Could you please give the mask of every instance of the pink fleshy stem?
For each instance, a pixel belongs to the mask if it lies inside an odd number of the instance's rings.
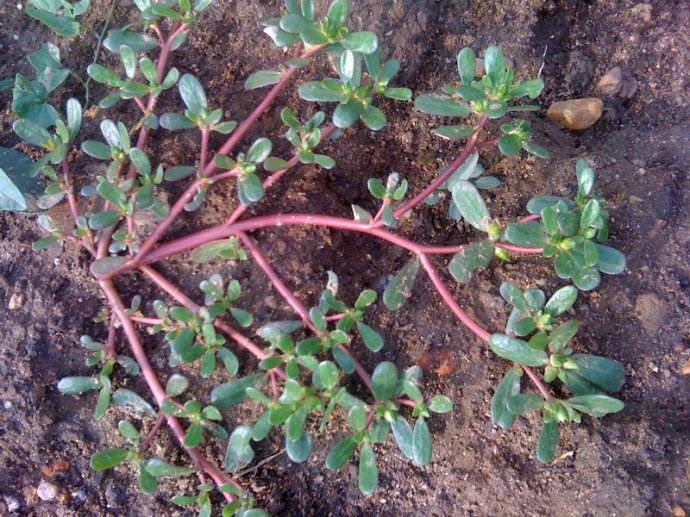
[[[162,324],[163,320],[155,318],[140,317],[134,316],[130,316],[131,321],[135,323],[138,323],[146,325],[158,325]]]
[[[203,170],[206,166],[207,161],[208,157],[208,150],[210,131],[209,127],[206,126],[201,129],[201,144],[200,161],[199,168]]]
[[[517,221],[519,224],[523,224],[531,221],[535,221],[540,219],[541,218],[540,214],[529,214],[518,219]]]
[[[496,242],[495,245],[498,248],[504,249],[508,251],[516,253],[531,254],[535,254],[539,255],[543,253],[544,249],[542,248],[538,248],[518,246],[506,243]]]
[[[158,406],[162,405],[167,396],[146,354],[137,332],[126,311],[118,292],[111,281],[99,281],[99,285],[104,292],[114,313],[120,321],[124,332],[129,342],[131,350],[140,368],[143,377],[150,389]],[[242,490],[241,485],[233,478],[220,471],[212,464],[202,456],[198,449],[184,447],[185,430],[180,423],[174,416],[165,414],[165,420],[180,444],[188,454],[197,467],[207,473],[219,487],[226,483],[230,483]],[[225,498],[229,501],[234,500],[234,496],[224,492]]]
[[[462,310],[453,297],[441,279],[428,257],[423,254],[419,256],[422,265],[437,291],[445,303],[462,323],[478,337],[484,342],[489,343],[492,335]],[[550,400],[552,397],[548,390],[536,373],[527,366],[519,365],[525,371],[544,399]]]
[[[152,267],[148,266],[143,266],[139,269],[145,274],[159,287],[179,303],[183,305],[193,312],[197,312],[201,307],[193,301],[176,286]],[[233,327],[221,319],[215,319],[214,325],[244,348],[254,355],[257,359],[262,360],[268,356],[264,350],[243,335]],[[278,375],[285,379],[285,373],[279,369],[275,369]]]

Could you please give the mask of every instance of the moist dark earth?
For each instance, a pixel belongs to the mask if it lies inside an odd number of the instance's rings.
[[[446,393],[455,403],[454,412],[431,419],[434,447],[433,463],[423,468],[410,464],[391,443],[377,447],[380,472],[379,490],[367,499],[357,492],[355,461],[336,474],[323,467],[324,456],[344,430],[338,416],[306,464],[291,464],[283,452],[280,432],[257,445],[255,465],[240,478],[270,513],[286,515],[516,515],[608,516],[681,515],[690,510],[689,389],[683,366],[690,358],[689,284],[690,210],[689,189],[690,131],[688,74],[690,13],[686,2],[550,1],[361,0],[352,2],[351,27],[375,31],[387,55],[400,59],[403,70],[398,82],[421,94],[455,78],[455,55],[462,46],[500,45],[524,78],[535,77],[540,70],[547,86],[539,101],[545,109],[553,101],[590,96],[601,75],[619,65],[639,83],[632,99],[606,98],[604,117],[590,129],[576,133],[557,127],[539,112],[530,116],[538,140],[553,152],[550,161],[501,156],[494,150],[482,152],[481,162],[504,183],[487,196],[492,213],[506,221],[521,215],[532,194],[573,194],[575,158],[587,158],[598,172],[598,190],[609,199],[613,244],[629,257],[624,274],[605,277],[598,291],[580,295],[573,314],[582,322],[576,349],[618,359],[629,374],[621,396],[627,406],[621,413],[563,428],[557,461],[545,467],[534,456],[539,417],[520,418],[512,430],[502,431],[490,421],[490,398],[507,365],[458,324],[422,275],[412,297],[402,310],[391,314],[378,304],[368,320],[384,334],[387,346],[375,358],[358,343],[353,344],[368,369],[384,358],[403,368],[419,362],[426,371],[427,393]],[[30,244],[40,236],[33,216],[2,214],[0,226],[0,513],[23,515],[192,515],[168,502],[174,494],[191,493],[196,483],[192,478],[163,483],[154,497],[137,492],[135,473],[123,468],[97,475],[88,466],[89,457],[100,448],[122,444],[116,421],[127,417],[148,431],[154,420],[114,409],[97,424],[90,420],[96,396],[62,397],[55,383],[65,375],[90,375],[78,337],[85,333],[104,340],[104,328],[93,321],[104,302],[88,269],[89,258],[71,246],[32,253]],[[411,104],[382,102],[390,124],[375,134],[359,125],[323,147],[338,163],[330,172],[302,165],[284,178],[252,212],[320,212],[350,217],[351,202],[374,209],[365,181],[396,170],[408,178],[415,193],[459,152],[459,144],[439,140],[430,131],[441,119],[416,113]],[[202,79],[213,105],[222,106],[230,118],[241,120],[261,98],[262,91],[244,92],[242,83],[252,71],[273,66],[286,57],[261,33],[260,21],[281,11],[278,1],[218,2],[202,16],[186,45],[172,55],[173,65]],[[368,238],[326,230],[293,227],[255,233],[258,243],[307,306],[316,301],[330,268],[340,275],[344,298],[352,300],[361,289],[375,286],[405,263],[408,254]],[[81,75],[91,61],[110,3],[94,0],[81,37],[68,41],[58,39],[9,1],[0,6],[0,78],[30,72],[23,56],[50,39],[60,46],[64,64]],[[520,259],[479,272],[465,288],[445,277],[458,301],[488,329],[501,329],[508,311],[497,290],[503,279],[552,291],[559,286],[549,265],[538,259]],[[292,317],[288,308],[252,263],[195,266],[184,256],[157,266],[198,299],[198,282],[214,271],[238,278],[244,286],[243,307],[253,311],[258,322]],[[399,230],[412,239],[440,244],[457,243],[473,238],[472,231],[451,223],[441,207],[422,207]],[[234,187],[222,185],[214,190],[204,210],[182,218],[168,235],[173,238],[220,221],[235,204]],[[191,164],[199,149],[196,134],[157,132],[148,150],[165,164]],[[279,107],[288,104],[307,110],[315,108],[298,99],[292,86],[245,140],[265,135],[280,141]],[[138,292],[149,302],[162,295],[140,275],[130,274],[116,282],[126,300]],[[108,114],[92,107],[83,125],[86,137],[97,137],[99,121],[106,116],[131,122],[137,114],[126,105]],[[0,144],[12,148],[18,141],[11,129],[10,94],[0,95]],[[150,452],[182,465],[187,460],[165,430]],[[155,335],[146,339],[147,352],[165,379],[167,346]],[[257,409],[249,403],[225,415],[228,427],[250,422]],[[121,1],[114,11],[112,26],[123,26],[137,12],[131,1]],[[61,106],[71,94],[83,99],[83,87],[72,77],[57,93]],[[76,156],[73,166],[78,186],[94,176],[86,159]],[[59,496],[50,501],[39,500],[35,490],[43,478],[59,488]],[[330,73],[324,58],[300,73],[298,81]],[[151,399],[144,383],[119,374],[114,381]],[[162,97],[160,111],[175,110],[179,104],[175,89]],[[203,451],[220,464],[225,444],[208,443]],[[194,389],[204,399],[218,376]],[[252,371],[256,362],[244,355],[242,373]],[[106,91],[92,85],[93,96],[99,99]],[[284,142],[276,145],[279,156],[289,152]],[[100,62],[116,64],[105,52]]]

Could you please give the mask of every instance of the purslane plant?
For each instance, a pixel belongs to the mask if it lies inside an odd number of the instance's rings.
[[[374,104],[379,96],[404,102],[412,99],[412,91],[392,84],[401,64],[385,59],[376,35],[347,28],[348,1],[334,0],[320,20],[311,0],[287,0],[284,16],[264,21],[264,30],[279,47],[296,47],[295,56],[273,70],[261,70],[246,79],[246,89],[272,88],[244,122],[223,121],[223,109],[212,106],[199,79],[167,66],[172,52],[182,45],[197,16],[213,2],[198,0],[137,1],[139,21],[109,32],[103,44],[122,62],[119,70],[92,63],[87,73],[107,91],[99,104],[103,110],[130,99],[142,113],[132,125],[104,117],[100,124],[103,139],[81,139],[82,105],[70,98],[63,115],[48,103],[48,95],[67,78],[55,48],[48,45],[32,57],[37,79],[16,78],[15,101],[15,132],[26,143],[43,150],[43,158],[26,169],[30,175],[42,173],[50,180],[36,206],[41,210],[67,199],[75,227],[64,232],[43,212],[37,218],[47,234],[33,246],[38,249],[66,240],[84,248],[92,257],[91,269],[108,302],[97,318],[108,326],[106,344],[84,335],[81,344],[91,352],[87,365],[101,368],[95,375],[62,378],[57,388],[72,396],[99,390],[95,418],[126,405],[145,420],[156,419],[143,441],[132,424],[122,420],[118,428],[131,445],[106,449],[92,456],[92,466],[98,471],[128,463],[138,470],[141,489],[152,493],[158,477],[185,475],[196,470],[201,479],[197,495],[177,495],[173,503],[198,507],[200,515],[211,515],[211,494],[216,489],[227,502],[222,515],[262,516],[234,474],[254,461],[254,445],[279,427],[290,460],[306,462],[336,411],[345,416],[347,427],[326,456],[326,467],[336,471],[357,456],[360,492],[371,495],[379,484],[375,445],[391,437],[405,457],[422,466],[432,461],[432,444],[427,418],[454,409],[448,396],[424,394],[421,368],[400,369],[390,361],[380,362],[370,374],[358,359],[356,349],[376,354],[385,346],[382,334],[367,322],[367,311],[380,296],[368,288],[353,299],[340,296],[338,274],[329,271],[319,299],[309,308],[280,277],[250,235],[254,230],[292,225],[309,225],[361,233],[406,250],[411,257],[386,285],[381,298],[388,310],[399,310],[413,294],[421,269],[452,313],[497,355],[513,363],[494,391],[491,410],[494,423],[508,429],[519,415],[541,411],[543,425],[537,447],[537,459],[547,463],[556,457],[559,424],[580,421],[583,413],[597,418],[622,409],[622,403],[611,395],[622,388],[625,371],[616,361],[576,351],[576,320],[559,321],[574,305],[578,291],[596,288],[601,273],[618,274],[626,267],[624,255],[607,245],[608,217],[604,199],[594,195],[594,170],[583,160],[577,161],[577,195],[574,200],[548,196],[534,197],[526,207],[531,214],[511,223],[492,216],[480,190],[501,186],[479,163],[479,152],[494,144],[504,156],[525,152],[548,159],[548,151],[533,141],[529,121],[504,117],[539,107],[518,102],[540,96],[542,80],[518,80],[498,47],[485,49],[483,72],[478,75],[474,50],[462,48],[457,57],[458,80],[442,86],[441,92],[416,96],[415,109],[432,115],[463,119],[462,123],[438,126],[433,133],[445,139],[466,141],[458,156],[419,192],[408,196],[408,182],[398,173],[368,180],[371,207],[352,206],[354,218],[320,214],[280,213],[248,218],[243,216],[281,177],[302,165],[331,168],[336,162],[318,149],[325,140],[361,122],[368,129],[381,130],[387,116]],[[491,333],[467,314],[442,280],[435,258],[449,255],[448,270],[454,281],[468,284],[475,270],[524,255],[552,258],[558,278],[573,281],[548,296],[541,290],[504,282],[499,291],[512,309],[504,332]],[[242,287],[235,278],[212,274],[190,298],[151,265],[184,252],[195,262],[217,264],[252,260],[294,311],[297,319],[260,322],[257,343],[240,330],[254,325],[254,316],[243,307]],[[303,82],[297,89],[301,98],[325,108],[336,102],[329,126],[324,111],[297,114],[293,106],[280,111],[293,155],[283,158],[272,156],[273,143],[265,136],[246,143],[247,134],[294,77],[320,52],[329,54],[338,77]],[[441,246],[415,243],[398,232],[416,207],[447,202],[449,220],[481,236],[468,242]],[[168,229],[184,211],[200,210],[215,182],[235,180],[238,203],[221,224],[160,244]],[[146,149],[153,130],[196,131],[200,138],[199,159],[164,167]],[[160,459],[146,459],[145,450],[165,422],[190,457],[194,469],[172,465]],[[145,301],[136,295],[127,308],[113,280],[138,269],[170,299]],[[89,204],[79,202],[73,183],[70,158],[76,152],[108,164],[101,176],[78,175],[80,196],[93,198]],[[157,372],[149,360],[136,325],[167,342],[169,372]],[[210,390],[207,401],[184,396],[196,371],[202,380],[221,375],[226,380]],[[226,409],[242,403],[253,404],[261,414],[255,422],[238,422],[227,430]],[[222,471],[201,455],[198,445],[211,440],[228,440]],[[122,375],[143,376],[158,409],[132,390],[121,387]],[[176,87],[185,111],[156,114],[158,97]],[[164,201],[163,186],[173,181],[188,181],[187,189],[171,205]],[[22,191],[4,189],[5,208],[22,211],[28,207]],[[149,235],[143,235],[135,219],[156,216],[159,222]],[[215,153],[209,146],[212,131],[229,136]],[[240,365],[236,349],[244,349],[256,358],[257,364]],[[371,394],[355,397],[351,375],[355,375]],[[133,359],[118,350],[118,333],[126,337]],[[486,136],[492,120],[502,120],[497,139]],[[523,373],[537,391],[523,391]],[[159,48],[157,60],[147,54]],[[549,387],[558,382],[557,397]]]

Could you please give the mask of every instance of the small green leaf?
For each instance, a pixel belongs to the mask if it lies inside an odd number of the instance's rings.
[[[428,464],[431,460],[432,452],[431,436],[428,427],[424,418],[421,417],[417,419],[413,432],[413,459],[417,465],[423,466]]]
[[[614,360],[594,355],[586,354],[575,354],[571,357],[577,363],[578,367],[577,373],[591,383],[601,388],[602,390],[613,393],[619,391],[624,383],[625,379],[625,370],[622,364]]]
[[[109,31],[107,36],[103,42],[104,47],[114,53],[119,53],[122,46],[125,46],[136,52],[145,52],[157,47],[158,43],[156,39],[148,35],[127,30],[114,29]]]
[[[191,113],[200,114],[207,106],[207,99],[203,87],[196,77],[190,74],[183,75],[178,84],[180,94],[186,106]]]
[[[160,117],[159,122],[162,127],[171,131],[184,129],[188,129],[196,127],[196,123],[194,122],[185,115],[176,113],[165,113]]]
[[[508,371],[499,384],[492,399],[491,410],[492,420],[502,428],[506,429],[511,428],[515,420],[515,415],[508,407],[508,401],[520,393],[520,379],[523,373],[522,369],[516,367]]]
[[[578,320],[570,320],[556,327],[549,335],[547,341],[549,344],[549,350],[553,353],[561,353],[567,345],[570,340],[577,333],[579,326]]]
[[[412,291],[419,268],[420,264],[419,258],[415,256],[408,261],[407,263],[389,283],[384,291],[383,298],[384,303],[389,310],[395,311],[402,307],[407,300],[412,296]]]
[[[449,140],[455,140],[469,137],[473,134],[475,130],[471,127],[466,125],[453,125],[449,126],[440,126],[431,131],[436,135]]]
[[[263,198],[264,190],[261,180],[258,175],[251,173],[247,173],[238,178],[239,194],[240,202],[244,205],[252,204]]]
[[[524,341],[510,337],[504,334],[493,334],[491,338],[490,347],[498,356],[529,366],[544,366],[548,361],[548,355],[543,351],[533,349]]]
[[[409,459],[414,460],[413,433],[412,429],[408,422],[402,416],[398,416],[395,421],[391,425],[395,440],[401,452]]]
[[[507,410],[516,415],[524,414],[530,412],[539,410],[543,408],[544,402],[541,396],[533,393],[527,394],[521,393],[507,399],[506,404]]]
[[[336,29],[341,27],[344,25],[349,13],[349,0],[333,0],[330,5],[326,16],[330,24],[330,26]]]
[[[246,387],[255,386],[258,381],[263,378],[263,374],[254,374],[237,380],[218,385],[211,392],[211,403],[220,409],[224,409],[241,402],[246,398]]]
[[[377,365],[372,375],[372,390],[377,400],[382,401],[388,400],[394,396],[398,387],[399,375],[397,367],[392,362],[386,361]]]
[[[557,448],[559,436],[559,424],[555,421],[544,423],[539,437],[537,449],[537,457],[540,462],[547,464],[554,460]]]
[[[544,159],[550,159],[550,154],[549,150],[542,146],[536,143],[528,141],[522,141],[522,148],[529,153],[539,158]]]
[[[498,86],[503,82],[506,72],[505,59],[500,48],[493,46],[486,48],[484,60],[485,67],[485,71],[491,80],[493,86]]]
[[[268,70],[261,70],[250,75],[245,82],[244,86],[246,90],[251,90],[275,84],[280,81],[282,74],[281,72]]]
[[[354,32],[349,34],[340,42],[345,49],[367,55],[371,54],[377,50],[378,46],[376,35],[370,32]]]
[[[166,384],[166,394],[171,397],[175,397],[182,394],[188,388],[189,384],[189,380],[182,375],[178,374],[173,374],[168,380]]]
[[[341,93],[340,90],[333,90],[326,87],[321,81],[311,81],[301,84],[298,90],[300,97],[308,101],[325,102],[339,102]]]
[[[375,131],[382,129],[385,125],[387,121],[384,113],[378,108],[374,106],[370,105],[366,107],[361,115],[361,119],[368,128]]]
[[[342,103],[337,106],[333,114],[333,121],[336,126],[340,128],[347,128],[356,122],[362,113],[362,104],[356,100],[352,99],[346,103]]]
[[[364,342],[367,348],[373,352],[377,352],[381,350],[384,344],[384,340],[380,334],[369,326],[361,322],[357,322],[357,327],[358,331]]]
[[[291,440],[286,434],[285,445],[287,454],[291,461],[298,463],[306,461],[311,453],[313,444],[312,443],[312,438],[308,432],[303,432],[297,440]]]
[[[426,94],[418,96],[415,100],[415,108],[423,112],[428,114],[455,117],[466,117],[469,113],[469,108],[464,104],[462,104],[450,98],[443,97],[433,94]]]
[[[136,393],[126,388],[119,388],[112,394],[112,403],[117,406],[127,406],[133,411],[151,416],[155,416],[156,412],[148,402]]]
[[[475,78],[476,62],[476,56],[473,49],[466,47],[459,51],[457,58],[458,73],[463,85],[470,85]]]
[[[144,465],[144,467],[149,474],[155,478],[164,477],[177,477],[186,476],[196,471],[194,468],[183,467],[171,464],[156,458],[148,460]]]
[[[236,471],[250,463],[254,457],[254,452],[250,444],[252,437],[252,427],[243,425],[237,427],[230,436],[224,462],[226,469],[232,472]]]
[[[486,240],[466,245],[462,250],[455,254],[450,262],[448,267],[451,274],[456,281],[463,283],[468,283],[471,279],[472,273],[477,269],[483,268],[487,266],[493,258],[495,248],[493,242]]]
[[[184,446],[188,448],[196,448],[201,442],[203,438],[203,428],[200,424],[196,423],[192,423],[187,430],[184,437]]]
[[[98,230],[104,229],[112,226],[118,223],[121,216],[119,212],[115,211],[105,211],[103,212],[97,213],[90,216],[88,220],[88,224],[91,229]]]
[[[401,101],[409,101],[412,97],[413,93],[409,88],[397,87],[386,87],[383,92],[384,96],[391,99]]]
[[[621,252],[611,247],[597,244],[598,255],[597,264],[597,268],[604,273],[613,275],[622,273],[626,266],[626,258]]]
[[[481,231],[487,232],[490,221],[490,214],[482,197],[478,190],[471,182],[465,180],[461,180],[454,183],[451,189],[454,203],[464,219],[471,225]]]
[[[73,377],[63,377],[58,383],[57,387],[60,392],[65,395],[79,395],[89,391],[96,390],[101,386],[98,380],[92,377],[77,376]]]
[[[577,296],[577,289],[572,286],[566,286],[556,291],[546,304],[544,310],[555,317],[565,312],[570,309],[576,300]]]
[[[352,436],[347,436],[338,442],[328,454],[325,461],[326,467],[331,470],[338,470],[344,466],[354,453],[357,443]]]
[[[441,395],[435,395],[429,403],[429,409],[434,412],[439,413],[447,413],[453,410],[453,404],[451,400],[447,396]]]
[[[504,236],[510,243],[523,246],[542,247],[546,245],[546,235],[542,224],[537,221],[531,221],[526,223],[510,223],[506,229]]]
[[[357,432],[361,432],[366,428],[367,424],[367,414],[366,410],[361,406],[357,405],[352,407],[348,413],[348,423],[353,430]]]
[[[139,432],[129,421],[125,420],[120,420],[118,423],[118,429],[121,435],[129,440],[137,446],[139,442]]]
[[[522,148],[522,139],[520,135],[511,133],[502,136],[498,143],[498,147],[501,153],[506,156],[510,156],[518,154]]]
[[[29,16],[41,22],[47,26],[57,34],[64,37],[70,38],[78,36],[80,32],[80,26],[76,19],[71,16],[69,12],[63,12],[61,8],[56,2],[39,2],[34,0],[26,5],[26,11]],[[40,8],[44,6],[49,9]]]
[[[337,366],[333,362],[329,361],[323,361],[319,363],[317,371],[322,385],[327,389],[331,389],[335,387],[338,383],[339,379],[339,374]]]
[[[90,464],[92,469],[97,472],[112,468],[124,462],[129,457],[129,450],[122,448],[111,448],[103,450],[96,453],[91,457]]]
[[[372,447],[369,443],[365,443],[360,450],[358,477],[358,484],[360,492],[366,496],[370,495],[376,490],[378,483],[378,471],[375,454]]]
[[[13,130],[20,138],[28,143],[38,147],[45,147],[51,140],[51,136],[46,130],[36,123],[28,119],[17,119],[13,125]]]
[[[567,404],[580,411],[594,417],[602,417],[607,414],[621,411],[624,407],[623,402],[607,395],[599,394],[592,394],[573,397],[567,400]]]

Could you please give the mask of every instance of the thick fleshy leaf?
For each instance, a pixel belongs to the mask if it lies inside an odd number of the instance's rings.
[[[156,458],[152,458],[145,462],[144,467],[148,473],[155,478],[164,477],[177,477],[186,476],[196,471],[194,468],[183,467],[172,464]]]
[[[291,440],[286,434],[285,445],[287,454],[291,461],[298,463],[303,462],[307,460],[312,450],[312,439],[310,433],[304,431],[297,440]]]
[[[408,422],[402,416],[398,416],[395,421],[391,425],[395,440],[401,452],[409,459],[414,460],[413,433],[412,429]]]
[[[425,113],[435,115],[455,117],[466,117],[469,113],[469,108],[464,104],[458,102],[453,99],[439,96],[434,94],[426,94],[418,96],[415,100],[415,108]]]
[[[577,332],[579,327],[579,324],[577,320],[570,320],[553,329],[548,337],[549,349],[552,353],[561,353],[568,343]]]
[[[119,212],[113,211],[106,211],[94,214],[89,217],[88,222],[89,227],[95,230],[99,230],[104,229],[110,227],[114,225],[119,221],[121,216]]]
[[[341,91],[335,91],[325,86],[319,81],[310,81],[300,85],[298,91],[301,98],[308,101],[327,102],[336,102],[340,100]]]
[[[357,121],[362,111],[362,104],[354,99],[342,104],[342,103],[337,106],[333,114],[333,121],[336,126],[340,128],[348,128]]]
[[[166,394],[171,397],[175,397],[182,394],[188,388],[189,384],[189,380],[182,375],[175,373],[168,380],[166,384]]]
[[[495,248],[493,242],[486,240],[466,245],[462,250],[455,254],[450,262],[448,267],[451,274],[456,281],[463,283],[468,283],[471,279],[472,273],[477,269],[484,268],[489,264],[493,257]]]
[[[416,422],[413,432],[413,453],[415,464],[422,466],[426,465],[431,461],[432,451],[431,436],[428,427],[424,418],[419,417]]]
[[[522,148],[529,153],[539,158],[544,159],[550,159],[550,151],[541,145],[530,141],[522,141]]]
[[[176,113],[165,113],[159,118],[159,122],[162,127],[169,130],[175,130],[188,129],[196,127],[195,123],[185,115]]]
[[[269,156],[272,149],[272,145],[271,141],[267,138],[262,137],[256,140],[252,145],[247,152],[246,156],[246,160],[253,163],[261,163],[265,161]]]
[[[376,462],[376,457],[372,447],[369,443],[365,443],[360,450],[358,477],[358,484],[360,492],[364,495],[367,496],[371,494],[376,490],[378,482],[378,470]]]
[[[56,33],[61,36],[70,38],[78,36],[80,32],[80,24],[74,19],[66,14],[60,15],[58,14],[60,7],[56,2],[54,8],[49,10],[41,8],[36,5],[36,2],[26,4],[26,11],[29,16],[43,23]],[[43,6],[43,3],[38,4]]]
[[[156,412],[152,406],[143,398],[133,391],[125,388],[119,388],[112,394],[112,403],[116,406],[125,406],[136,412],[148,415],[149,416],[155,416]]]
[[[389,310],[395,311],[402,307],[407,300],[412,296],[412,291],[420,263],[419,259],[416,256],[411,259],[407,263],[389,283],[384,291],[383,298],[384,303]]]
[[[26,119],[17,119],[13,125],[13,130],[20,138],[28,143],[38,147],[44,147],[51,139],[51,134],[33,121]]]
[[[281,72],[269,70],[260,70],[250,75],[245,82],[244,86],[246,90],[251,90],[275,84],[280,81],[282,74]]]
[[[502,428],[506,429],[511,427],[515,420],[515,415],[508,407],[508,400],[520,393],[520,379],[523,373],[522,369],[518,368],[513,368],[508,371],[499,384],[492,399],[491,408],[492,420]]]
[[[239,192],[238,192],[241,204],[246,205],[251,204],[256,202],[263,198],[264,190],[261,180],[256,174],[250,173],[249,174],[245,174],[238,179]]]
[[[251,447],[252,433],[252,427],[246,425],[242,425],[234,429],[229,439],[224,462],[225,468],[230,471],[234,472],[247,465],[254,459],[254,452]]]
[[[120,448],[110,448],[108,449],[102,450],[96,453],[91,457],[90,464],[92,469],[97,472],[112,468],[120,464],[127,459],[130,451],[128,449]]]
[[[327,468],[331,470],[338,470],[346,464],[353,455],[357,445],[357,443],[352,436],[347,436],[336,444],[326,457],[325,463]]]
[[[501,49],[494,46],[486,48],[484,59],[485,71],[491,80],[493,85],[496,86],[502,83],[505,76],[506,69],[505,60]]]
[[[591,383],[608,392],[616,392],[620,390],[625,380],[625,370],[622,364],[617,361],[603,357],[587,354],[574,354],[572,357],[578,366],[577,374],[581,376]]]
[[[371,32],[354,32],[349,34],[343,39],[341,41],[342,46],[348,50],[349,50],[363,54],[371,54],[376,51],[378,47],[378,43],[376,35]]]
[[[451,400],[447,396],[441,395],[435,395],[429,403],[429,409],[434,412],[439,413],[447,413],[453,410],[453,404]]]
[[[482,197],[477,188],[471,182],[464,180],[460,180],[453,185],[451,190],[454,203],[456,207],[462,215],[466,222],[479,230],[484,232],[488,231],[488,226],[490,222],[490,214]]]
[[[450,126],[442,126],[435,128],[432,132],[436,135],[449,140],[455,140],[468,137],[474,134],[474,128],[466,125],[452,125]]]
[[[145,52],[158,46],[157,40],[149,35],[127,30],[115,29],[109,31],[107,36],[103,42],[103,44],[110,52],[119,53],[122,46],[125,46],[136,52]]]
[[[540,462],[547,464],[554,460],[557,448],[559,436],[559,426],[558,422],[544,422],[538,441],[537,450],[537,457]]]
[[[335,28],[339,28],[344,25],[349,13],[349,0],[333,0],[331,3],[327,12],[327,17],[331,27]]]
[[[525,223],[510,223],[507,228],[504,235],[509,242],[517,245],[535,247],[543,247],[546,243],[546,235],[542,224],[537,221],[532,221]]]
[[[382,401],[388,400],[394,396],[397,389],[399,378],[399,373],[397,367],[392,362],[386,361],[385,362],[379,363],[372,374],[372,390],[377,400]]]
[[[242,402],[246,397],[246,388],[255,386],[258,381],[263,378],[263,374],[255,374],[233,381],[218,385],[211,392],[211,403],[218,408],[223,409]]]
[[[490,347],[498,356],[529,366],[544,366],[548,361],[548,356],[544,351],[536,350],[531,347],[524,341],[510,337],[504,334],[493,334],[491,338]]]
[[[370,105],[366,107],[361,115],[361,119],[368,128],[375,131],[382,129],[385,125],[387,121],[384,113],[378,108],[374,106]]]
[[[503,282],[500,287],[500,294],[507,302],[520,311],[525,312],[529,311],[530,308],[525,298],[523,293],[517,285],[512,282]]]
[[[362,322],[357,322],[357,327],[358,331],[364,342],[367,348],[373,352],[377,352],[380,351],[384,344],[383,338],[379,333],[369,326]]]
[[[597,244],[598,256],[597,263],[597,267],[601,272],[614,275],[622,273],[624,271],[626,264],[626,258],[621,252],[611,247]]]
[[[536,99],[541,93],[544,87],[544,83],[542,79],[533,79],[535,80],[524,81],[520,82],[517,91],[514,93],[514,97],[528,97],[531,99]]]
[[[544,404],[543,398],[539,395],[532,393],[524,394],[526,393],[520,393],[508,399],[506,402],[507,410],[516,415],[524,414],[530,412],[539,410],[543,408]]]
[[[510,156],[518,154],[522,148],[522,139],[519,135],[510,133],[502,136],[498,143],[498,147],[501,153],[506,156]]]
[[[554,293],[546,304],[544,310],[555,317],[565,312],[570,309],[576,300],[577,296],[577,289],[572,286],[565,286]]]
[[[463,85],[470,85],[475,78],[476,62],[476,56],[474,50],[468,47],[465,47],[458,52],[457,59],[457,67],[460,78]]]
[[[101,160],[111,160],[111,152],[110,147],[100,142],[92,140],[87,140],[82,143],[82,150],[88,155]]]
[[[566,401],[572,407],[582,412],[594,417],[601,417],[607,414],[621,411],[624,407],[623,402],[607,395],[599,394],[592,394],[573,397]]]
[[[204,109],[208,107],[207,98],[203,87],[196,77],[190,74],[183,75],[178,84],[180,94],[186,106],[191,113],[198,114]]]
[[[23,194],[1,167],[0,170],[0,210],[15,211],[23,211],[27,209],[27,203]]]
[[[96,378],[92,377],[78,376],[72,377],[63,377],[58,383],[57,388],[62,394],[69,395],[79,395],[89,391],[95,390],[99,388],[100,384]]]

